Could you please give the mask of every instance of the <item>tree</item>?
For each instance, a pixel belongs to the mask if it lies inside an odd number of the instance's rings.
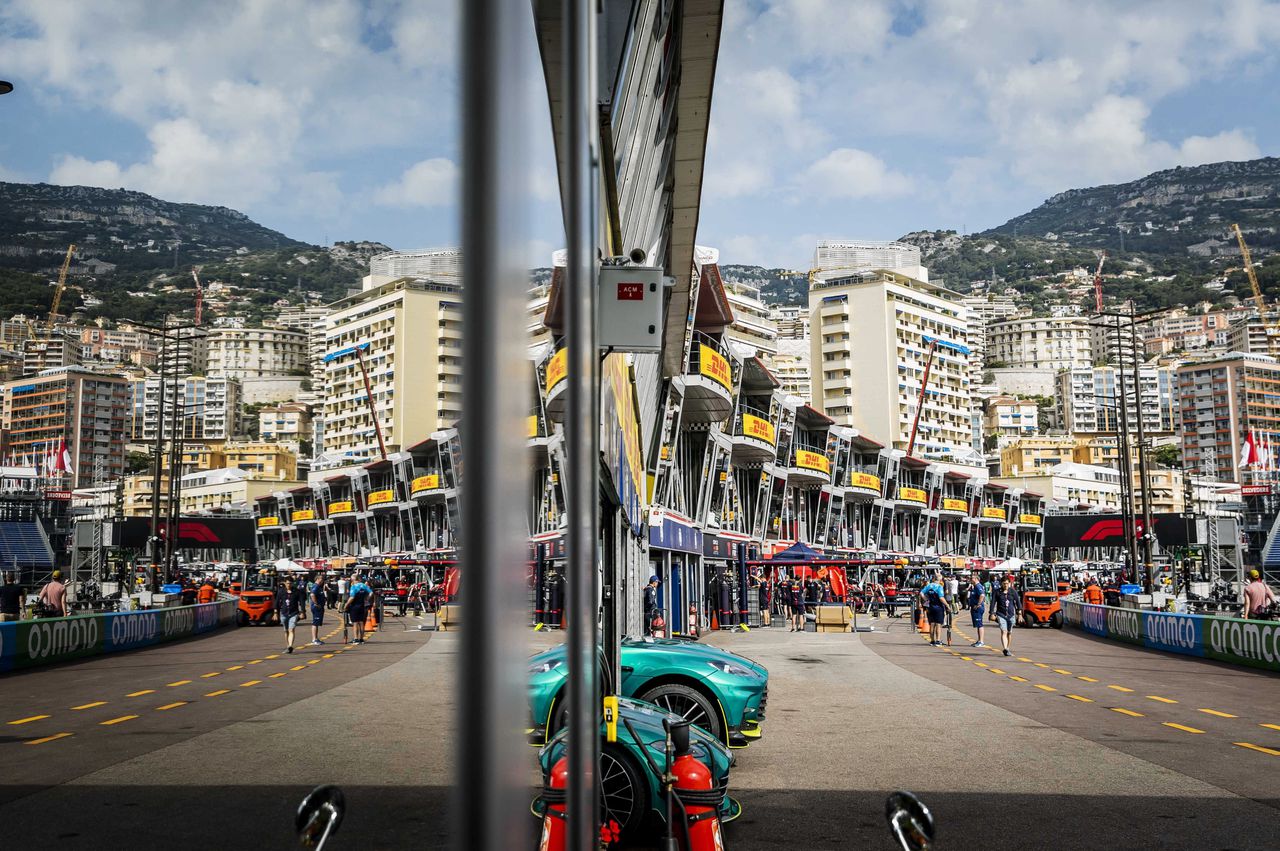
[[[130,451],[127,456],[126,463],[126,472],[131,475],[135,474],[144,473],[151,469],[153,465],[153,456],[148,453]]]
[[[1154,462],[1160,466],[1169,468],[1176,467],[1181,467],[1182,460],[1180,447],[1174,445],[1163,445],[1165,446],[1156,447],[1152,452],[1151,456]]]

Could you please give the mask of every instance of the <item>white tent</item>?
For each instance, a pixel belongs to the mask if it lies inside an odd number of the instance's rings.
[[[1020,572],[1023,568],[1025,561],[1019,558],[1013,557],[997,565],[994,570],[998,572]]]
[[[275,562],[273,566],[278,573],[308,573],[309,569],[287,558],[281,558]]]

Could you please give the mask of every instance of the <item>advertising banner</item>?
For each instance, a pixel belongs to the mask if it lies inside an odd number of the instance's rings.
[[[1041,516],[1037,514],[1022,513],[1018,515],[1018,522],[1022,524],[1033,525],[1041,525]]]
[[[354,512],[354,503],[350,500],[330,502],[327,509],[327,515],[331,517],[337,515],[348,514]]]
[[[395,502],[395,497],[393,489],[384,489],[370,492],[366,503],[370,506],[391,504]]]
[[[264,516],[257,519],[257,528],[265,528],[280,526],[280,519],[276,516]]]
[[[546,392],[548,393],[567,377],[567,348],[562,348],[553,355],[546,366],[545,377]]]
[[[539,417],[536,415],[529,415],[526,420],[526,429],[527,437],[532,439],[538,437],[539,423]]]
[[[981,517],[989,519],[997,519],[1002,521],[1006,519],[1006,510],[1002,507],[996,507],[988,506],[981,509]]]
[[[245,549],[255,547],[255,525],[252,518],[232,518],[193,517],[180,519],[178,531],[178,547],[184,549],[218,548]],[[109,522],[108,545],[133,549],[144,549],[151,534],[150,518],[145,517],[127,517]],[[161,519],[157,533],[163,537],[166,523]]]
[[[429,474],[414,478],[411,482],[411,495],[415,495],[421,492],[436,490],[440,488],[440,478],[439,474]]]
[[[750,437],[761,440],[771,445],[775,445],[776,440],[774,426],[767,420],[748,414],[742,414],[742,436]]]
[[[918,503],[923,504],[927,501],[927,495],[924,490],[916,488],[901,486],[898,490],[898,500]]]
[[[795,456],[795,467],[821,472],[828,475],[830,474],[830,461],[825,455],[818,452],[807,450],[797,450]]]
[[[969,506],[967,500],[955,498],[944,498],[942,502],[942,510],[961,512],[967,514]]]
[[[723,386],[727,390],[732,391],[732,374],[728,360],[712,348],[704,344],[699,344],[699,357],[700,373],[704,376]]]
[[[881,490],[881,481],[879,477],[872,474],[857,472],[852,472],[850,476],[849,486],[873,490],[878,494]]]
[[[1119,514],[1087,514],[1083,515],[1051,515],[1044,519],[1044,545],[1048,547],[1124,547],[1123,521]],[[1153,515],[1152,520],[1157,539],[1162,547],[1195,545],[1194,521],[1176,513],[1161,513]],[[1138,525],[1141,534],[1141,520]]]
[[[316,513],[314,509],[299,509],[291,511],[291,521],[295,523],[299,522],[312,521],[316,520]]]

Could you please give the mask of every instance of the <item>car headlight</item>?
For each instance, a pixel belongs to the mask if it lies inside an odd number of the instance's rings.
[[[724,661],[714,661],[708,660],[708,664],[712,667],[728,675],[751,678],[756,678],[755,672],[750,669],[732,662]]]
[[[554,659],[546,661],[534,663],[529,666],[529,674],[543,674],[551,672],[563,664],[563,659]]]

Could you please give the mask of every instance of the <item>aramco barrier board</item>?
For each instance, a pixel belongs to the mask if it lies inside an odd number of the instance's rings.
[[[235,623],[236,600],[221,600],[213,603],[116,613],[81,615],[0,623],[0,672],[62,662],[100,654],[126,651],[207,632]]]
[[[1069,597],[1061,600],[1065,623],[1095,635],[1152,649],[1207,658],[1244,666],[1280,671],[1280,621],[1264,621],[1212,616],[1137,610],[1090,604]]]

